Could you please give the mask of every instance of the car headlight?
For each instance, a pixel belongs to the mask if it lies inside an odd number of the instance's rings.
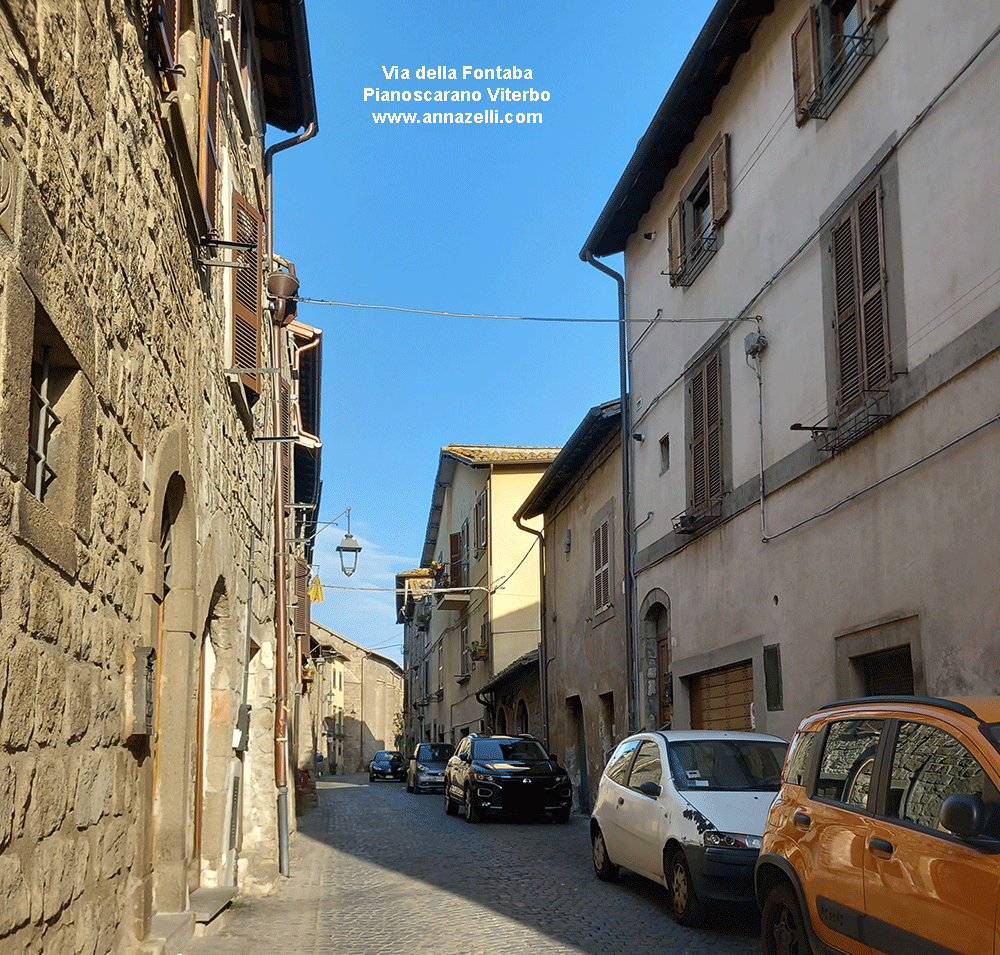
[[[419,771],[427,771],[427,767],[422,764],[418,763],[416,765],[416,769]]]
[[[483,774],[477,774],[476,778],[480,781],[487,782],[491,783],[496,781],[497,777],[493,775]]]
[[[762,837],[757,835],[725,832],[716,830],[709,830],[704,835],[704,843],[706,847],[736,848],[743,849],[760,849],[762,842]]]

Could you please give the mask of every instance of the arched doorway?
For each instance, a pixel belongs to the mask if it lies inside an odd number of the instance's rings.
[[[505,710],[502,706],[498,708],[496,720],[497,732],[498,735],[507,735],[507,719]]]
[[[517,704],[517,732],[523,734],[529,733],[529,721],[527,708],[523,699]]]
[[[644,656],[645,690],[643,703],[645,720],[644,725],[651,727],[669,728],[672,724],[673,706],[670,642],[670,602],[667,594],[658,588],[651,591],[643,602],[640,612],[643,639],[640,647]]]

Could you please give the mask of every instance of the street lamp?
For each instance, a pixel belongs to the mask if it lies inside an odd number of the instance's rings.
[[[346,513],[347,519],[347,532],[343,540],[336,549],[340,557],[342,572],[349,578],[356,570],[358,555],[363,548],[350,533],[350,516],[351,508],[349,507],[329,523],[333,523]]]

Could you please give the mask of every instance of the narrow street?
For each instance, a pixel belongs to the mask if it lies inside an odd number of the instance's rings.
[[[469,826],[462,816],[446,817],[440,795],[407,795],[403,783],[369,783],[365,775],[320,779],[318,807],[303,812],[291,851],[291,876],[272,897],[238,903],[217,935],[189,944],[184,955],[349,955],[420,953],[445,955],[504,955],[508,953],[618,955],[641,953],[759,955],[757,911],[722,909],[708,926],[694,930],[678,926],[669,914],[666,892],[659,886],[624,871],[617,884],[603,884],[593,876],[586,817],[575,814],[568,825],[529,821],[493,821]]]

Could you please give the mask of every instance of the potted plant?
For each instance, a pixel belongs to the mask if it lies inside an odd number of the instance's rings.
[[[471,641],[468,645],[468,649],[471,659],[476,660],[485,660],[488,655],[488,643],[477,641]]]

